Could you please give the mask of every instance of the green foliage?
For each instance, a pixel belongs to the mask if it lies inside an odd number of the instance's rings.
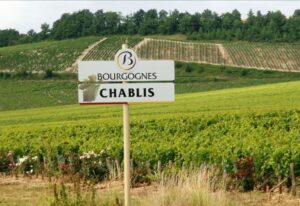
[[[29,30],[27,34],[21,34],[17,31],[12,29],[0,30],[0,47],[22,43],[29,43],[52,38],[61,40],[61,39],[82,37],[91,35],[134,34],[146,35],[153,34],[187,34],[189,39],[196,40],[241,40],[271,42],[292,42],[299,41],[299,25],[300,23],[299,10],[295,10],[294,15],[287,17],[279,11],[273,12],[269,12],[264,15],[259,11],[255,14],[250,9],[247,20],[242,20],[240,12],[235,10],[221,14],[206,10],[201,13],[198,12],[193,14],[186,12],[182,13],[177,10],[171,11],[169,13],[164,10],[158,11],[154,8],[147,11],[140,10],[130,15],[124,16],[120,13],[110,11],[106,12],[99,10],[94,13],[84,8],[83,10],[64,14],[53,23],[52,29],[50,29],[48,24],[44,23],[41,26],[41,31],[37,34],[33,29]]]
[[[0,173],[8,173],[10,169],[9,166],[9,161],[7,155],[8,154],[7,151],[0,150]]]
[[[196,166],[203,164],[213,164],[221,166],[229,174],[236,173],[235,165],[238,158],[245,156],[253,158],[254,166],[254,176],[256,181],[263,181],[265,177],[277,178],[278,176],[287,177],[289,173],[289,162],[300,162],[299,133],[300,115],[299,82],[290,82],[270,85],[191,94],[178,95],[175,103],[162,105],[131,105],[131,116],[132,158],[137,162],[150,162],[154,168],[158,160],[162,161],[163,166],[167,165],[170,160],[179,167],[184,163],[188,166],[191,161]],[[13,150],[16,155],[37,155],[41,150],[54,157],[58,154],[62,155],[69,154],[74,151],[81,153],[88,151],[94,151],[98,153],[102,150],[106,151],[109,158],[122,160],[123,155],[121,107],[117,105],[112,106],[95,106],[91,107],[77,106],[53,107],[30,110],[2,112],[0,119],[0,129],[1,149],[6,151]],[[295,165],[296,172],[300,169]],[[284,93],[286,98],[281,98]]]
[[[193,71],[193,67],[192,67],[189,65],[187,65],[185,69],[185,72],[189,73]]]
[[[19,38],[19,32],[13,29],[7,29],[5,30],[0,30],[0,47],[7,46],[11,45],[16,44]]]
[[[53,77],[53,73],[52,70],[46,70],[44,76],[45,79]]]

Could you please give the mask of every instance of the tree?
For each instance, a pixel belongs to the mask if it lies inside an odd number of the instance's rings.
[[[201,15],[200,22],[201,27],[203,32],[209,32],[221,26],[220,23],[221,23],[220,19],[221,20],[216,13],[211,13],[213,12],[209,10],[205,10]]]
[[[180,13],[179,11],[175,9],[175,10],[171,12],[168,18],[166,18],[166,20],[164,24],[165,30],[164,34],[173,34],[178,32],[179,18]]]
[[[141,25],[144,21],[145,11],[141,9],[139,10],[135,13],[133,14],[132,19],[134,26],[135,33],[138,33],[139,31],[139,29]]]
[[[54,22],[51,34],[53,38],[58,39],[73,38],[90,35],[95,33],[93,30],[93,24],[94,16],[89,10],[85,9],[71,14],[63,14],[61,18],[58,20]]]
[[[99,35],[104,34],[105,28],[105,15],[103,11],[104,10],[99,10],[95,12],[93,22],[93,29],[94,33]]]
[[[132,18],[134,17],[131,15],[127,15],[123,20],[123,24],[121,26],[122,33],[127,34],[136,34],[137,32],[136,26],[134,24]]]
[[[190,14],[186,12],[187,13],[181,13],[179,16],[179,22],[178,31],[183,34],[187,34],[192,32],[191,27],[191,18],[192,18]]]
[[[296,9],[298,10],[295,10],[293,16],[291,17],[300,17],[300,9]]]
[[[288,41],[296,41],[300,39],[300,26],[299,28],[300,22],[300,10],[297,11],[299,11],[299,15],[294,13],[294,15],[290,18],[287,21],[286,28],[287,32],[285,40]]]
[[[158,33],[158,14],[156,9],[151,9],[147,11],[144,16],[144,20],[140,26],[139,31],[140,34],[145,35],[150,34],[154,34]]]
[[[200,13],[196,13],[192,15],[191,14],[190,25],[190,31],[193,32],[198,32],[200,28],[200,21],[201,15]]]
[[[162,10],[159,12],[159,16],[158,20],[159,22],[158,29],[158,33],[163,34],[167,33],[166,32],[165,25],[168,17],[168,13],[164,10]]]
[[[45,23],[41,25],[41,32],[39,34],[39,39],[43,40],[48,38],[49,36],[51,31],[50,28],[49,24]]]
[[[104,34],[117,34],[121,31],[120,29],[121,21],[121,17],[120,13],[114,12],[107,12],[104,14],[105,18],[105,30]]]
[[[20,37],[20,36],[19,32],[13,29],[8,29],[4,30],[0,30],[0,47],[6,46],[13,45],[17,43]]]
[[[265,29],[264,40],[270,41],[275,40],[275,41],[279,41],[283,40],[283,37],[286,32],[286,17],[279,11],[275,12],[268,12],[268,14],[266,16],[266,22]]]

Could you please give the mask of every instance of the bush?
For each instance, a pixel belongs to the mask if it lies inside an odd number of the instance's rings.
[[[1,152],[0,150],[0,173],[8,173],[9,171],[9,161],[5,152]]]
[[[183,65],[181,62],[175,62],[175,68],[181,68]]]
[[[205,69],[203,65],[199,65],[198,69],[198,73],[201,73],[205,71]]]
[[[0,79],[7,79],[11,77],[11,73],[5,72],[0,72]]]
[[[45,71],[44,77],[45,79],[50,78],[54,77],[53,76],[53,71],[48,69],[48,70]]]
[[[240,72],[241,76],[244,76],[248,75],[249,71],[245,69],[241,70],[241,74]]]
[[[193,67],[191,65],[187,65],[185,69],[185,72],[190,73],[193,71]]]
[[[21,70],[23,71],[19,71],[13,75],[13,77],[23,79],[30,77],[32,77],[32,73],[29,71]]]

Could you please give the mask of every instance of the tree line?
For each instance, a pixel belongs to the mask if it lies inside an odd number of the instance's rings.
[[[220,15],[210,10],[206,10],[201,13],[197,12],[193,14],[176,10],[168,12],[164,10],[157,11],[156,9],[152,9],[145,11],[141,9],[134,13],[124,16],[120,13],[116,12],[99,10],[94,13],[86,9],[76,12],[63,14],[60,19],[56,20],[51,27],[48,23],[41,24],[41,31],[37,32],[30,30],[25,34],[20,34],[17,30],[13,29],[0,30],[0,47],[17,44],[35,42],[48,39],[53,39],[58,40],[70,38],[74,38],[92,35],[105,35],[122,34],[131,35],[178,34],[178,33],[187,35],[189,39],[200,40],[239,40],[254,41],[277,42],[292,42],[299,41],[300,37],[300,9],[296,10],[292,16],[288,17],[283,14],[279,11],[263,14],[259,11],[255,13],[250,10],[246,19],[241,19],[241,14],[237,9],[231,12],[227,12]]]

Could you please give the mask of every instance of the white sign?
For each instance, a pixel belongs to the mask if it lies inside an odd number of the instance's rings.
[[[175,92],[173,83],[125,83],[121,84],[117,83],[105,84],[87,83],[83,83],[78,85],[79,104],[107,104],[135,102],[170,102],[175,100]]]
[[[78,78],[80,82],[88,81],[93,82],[111,82],[134,81],[172,81],[175,79],[174,68],[174,61],[170,60],[160,60],[138,61],[134,58],[128,58],[124,53],[120,53],[117,61],[83,61],[79,62]],[[118,58],[118,52],[116,56]]]

